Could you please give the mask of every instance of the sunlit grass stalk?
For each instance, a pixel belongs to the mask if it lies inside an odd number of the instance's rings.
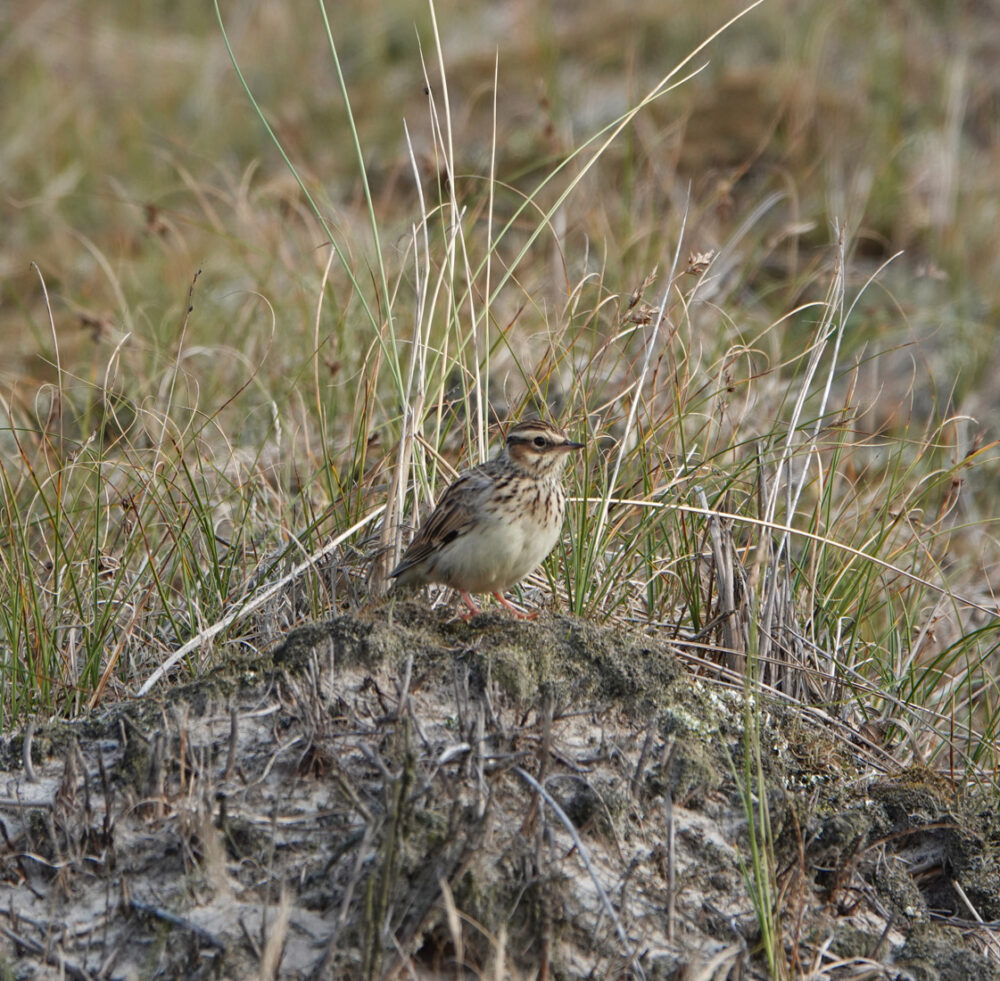
[[[743,764],[741,778],[736,781],[747,823],[747,839],[750,852],[749,866],[741,860],[741,866],[760,932],[760,940],[771,978],[780,981],[788,975],[781,938],[781,917],[777,902],[778,893],[775,845],[768,801],[769,790],[762,758],[762,728],[760,722],[762,707],[762,692],[758,680],[760,634],[757,625],[759,596],[748,612],[747,654],[743,706]],[[754,586],[761,586],[760,578],[754,573],[751,577],[751,596]]]
[[[357,280],[346,255],[341,248],[322,211],[310,192],[294,163],[287,154],[245,78],[229,39],[217,0],[213,0],[214,7],[220,32],[241,85],[263,126],[301,190],[317,220],[326,233],[331,246],[335,251],[373,330],[377,333],[380,323]],[[378,230],[364,168],[362,152],[339,59],[323,1],[317,1],[325,25],[333,61],[344,98],[348,124],[352,134],[354,148],[360,165],[370,217],[377,243]],[[384,273],[381,277],[383,289],[383,299],[388,307],[388,291]],[[380,261],[377,268],[384,272]]]

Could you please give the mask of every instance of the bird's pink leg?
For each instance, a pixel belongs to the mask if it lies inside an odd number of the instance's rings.
[[[479,615],[482,611],[475,603],[467,592],[460,590],[460,594],[463,600],[471,612],[468,616],[463,616],[463,619],[468,620],[473,616]]]
[[[498,591],[494,591],[492,594],[501,604],[513,612],[518,618],[525,619],[534,619],[538,616],[537,611],[530,613],[526,613],[511,603]]]

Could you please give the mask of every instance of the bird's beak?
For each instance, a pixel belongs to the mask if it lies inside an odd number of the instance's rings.
[[[568,451],[572,450],[576,450],[584,448],[585,444],[571,441],[568,441],[561,445],[563,449]]]

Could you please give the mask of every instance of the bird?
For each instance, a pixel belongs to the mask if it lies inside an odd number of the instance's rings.
[[[496,458],[461,473],[447,489],[389,575],[401,587],[440,583],[458,590],[471,613],[466,619],[482,612],[469,593],[492,593],[500,603],[520,617],[531,618],[536,614],[524,614],[501,594],[539,567],[558,541],[564,517],[566,497],[561,477],[569,455],[585,446],[570,439],[564,431],[541,419],[526,419],[509,428],[504,448]]]

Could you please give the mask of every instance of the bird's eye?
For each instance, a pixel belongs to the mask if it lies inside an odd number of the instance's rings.
[[[533,441],[534,445],[538,448],[542,448],[546,446],[546,442],[545,438],[539,435],[535,437]]]

